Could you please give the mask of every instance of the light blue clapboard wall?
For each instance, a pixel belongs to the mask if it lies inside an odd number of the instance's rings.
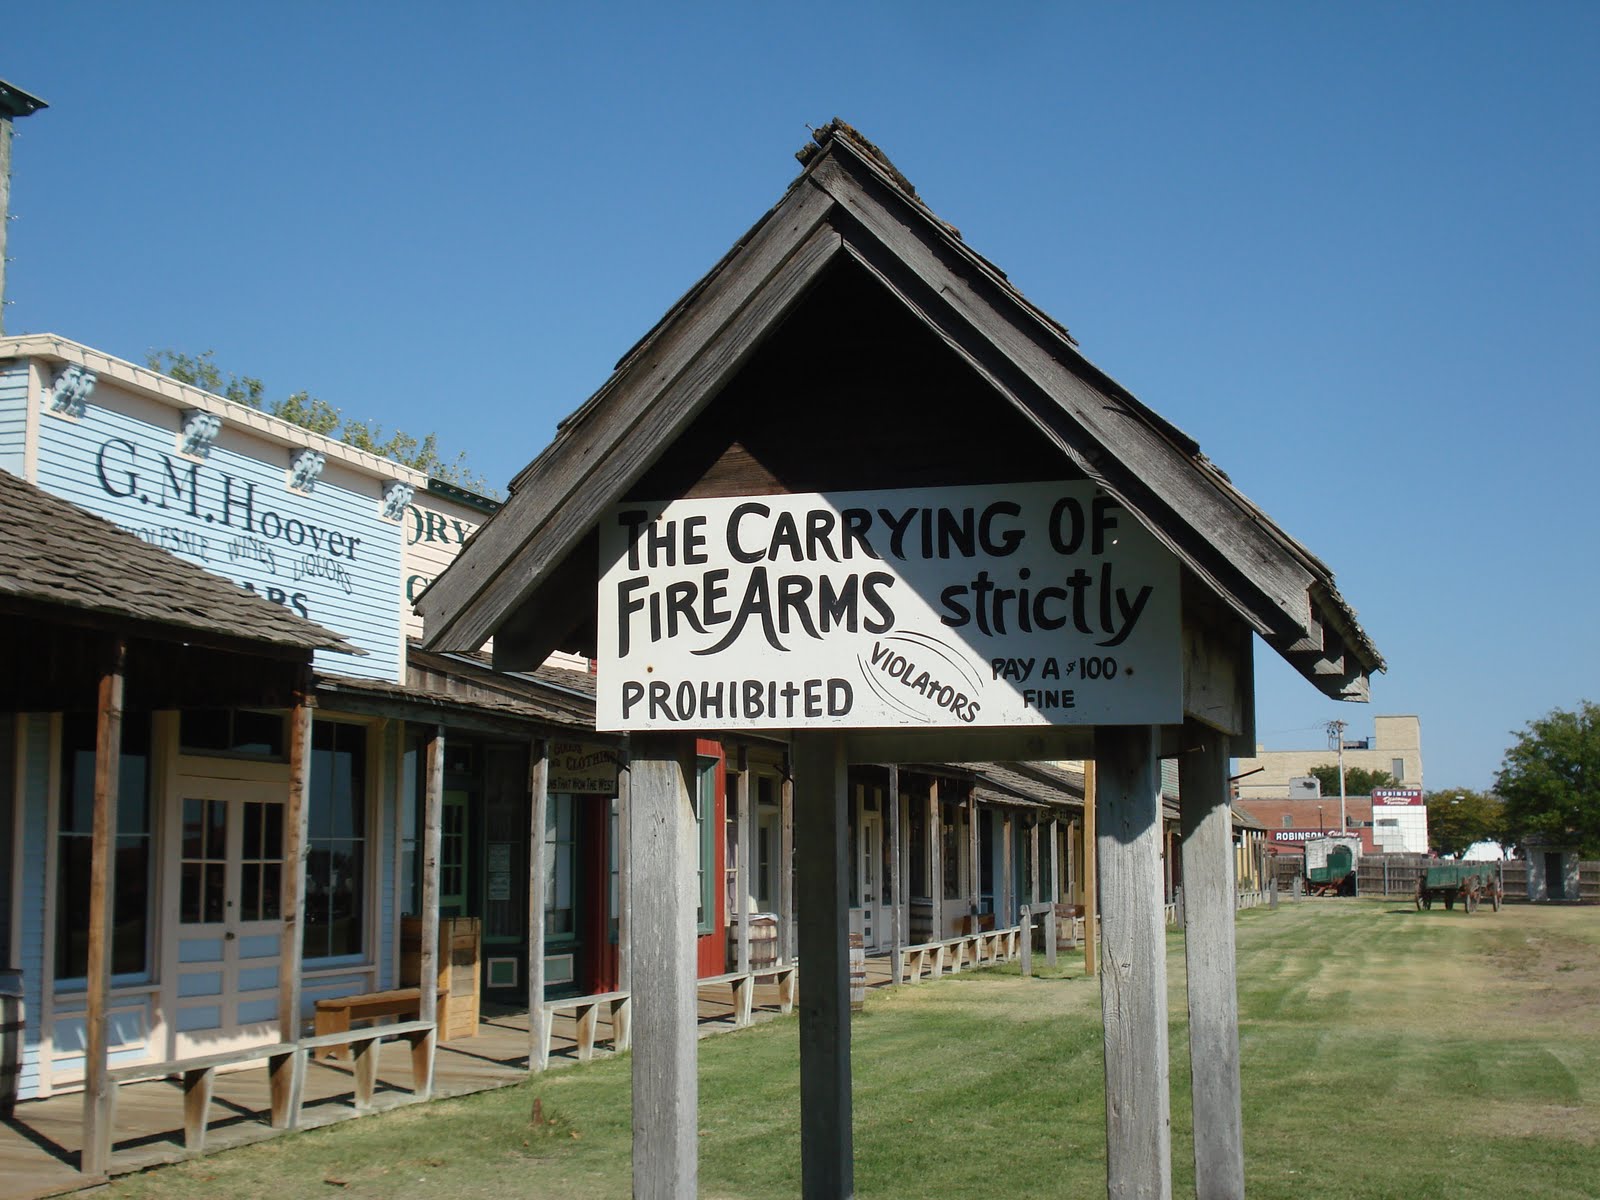
[[[27,386],[28,371],[25,363],[0,363],[0,468],[20,477],[24,475]]]
[[[400,621],[402,526],[381,517],[378,480],[365,495],[320,481],[310,496],[288,490],[284,479],[289,453],[268,462],[217,446],[202,463],[176,454],[177,415],[171,427],[158,427],[116,410],[117,391],[102,382],[81,421],[41,415],[38,485],[128,528],[148,541],[288,605],[293,610],[341,634],[368,653],[365,657],[319,652],[315,663],[320,671],[402,682]]]

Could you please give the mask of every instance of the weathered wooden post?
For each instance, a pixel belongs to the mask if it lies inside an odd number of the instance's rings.
[[[1001,821],[1002,878],[1000,890],[1003,907],[999,909],[1004,915],[1003,921],[997,916],[997,926],[1013,924],[1017,910],[1017,898],[1013,884],[1013,862],[1015,855],[1013,827],[1013,819],[1010,810],[1006,810]]]
[[[748,973],[751,969],[750,930],[750,865],[752,856],[751,781],[747,748],[742,745],[738,748],[736,761],[738,773],[736,788],[737,824],[736,863],[736,914],[738,925],[736,960],[739,973]]]
[[[115,912],[115,853],[127,643],[119,636],[111,645],[99,680],[96,729],[87,960],[83,1118],[84,1144],[79,1163],[84,1175],[104,1176],[110,1164],[115,1091],[108,1077],[108,1004],[112,965]]]
[[[979,933],[979,919],[981,908],[981,891],[980,836],[978,818],[977,788],[969,785],[967,808],[967,855],[969,871],[969,912],[971,917],[970,932]]]
[[[797,933],[795,925],[794,880],[795,863],[794,808],[794,789],[792,753],[786,753],[783,766],[784,773],[780,786],[780,903],[781,953],[784,963],[793,964],[797,956]]]
[[[846,763],[843,739],[835,733],[796,733],[795,743],[799,827],[799,872],[806,880],[807,902],[799,917],[800,955],[806,974],[799,996],[802,1192],[810,1200],[833,1200],[854,1195],[850,1056],[848,840]]]
[[[289,715],[289,779],[284,816],[284,830],[282,896],[283,926],[280,938],[278,973],[279,982],[278,1013],[280,1042],[294,1042],[300,1038],[302,997],[303,930],[312,754],[312,683],[310,669],[302,669],[296,682],[293,703]],[[298,1054],[276,1064],[269,1073],[274,1127],[293,1127],[298,1121],[303,1083],[303,1059]]]
[[[633,1195],[640,1200],[685,1200],[697,1194],[698,1144],[696,933],[696,776],[693,740],[673,734],[635,733],[631,739],[630,768],[633,958]]]
[[[1095,761],[1091,760],[1084,763],[1085,779],[1085,796],[1083,826],[1084,953],[1086,975],[1094,976],[1098,969],[1100,927],[1099,918],[1098,826],[1097,816],[1098,806],[1097,768]]]
[[[943,920],[943,900],[944,896],[942,815],[938,779],[930,778],[926,810],[927,814],[927,847],[929,858],[928,884],[931,901],[931,927],[930,940],[937,941],[944,937]]]
[[[545,901],[549,884],[546,857],[548,810],[549,747],[547,740],[539,739],[529,745],[528,801],[530,814],[529,847],[528,910],[529,944],[526,970],[529,1012],[529,1074],[545,1071],[548,1066],[551,1014],[544,1008],[546,950]],[[626,879],[619,881],[619,895],[626,898]],[[619,919],[619,948],[623,944]],[[625,912],[628,906],[625,898],[621,905]]]
[[[626,742],[619,757],[617,850],[618,866],[618,990],[630,995],[628,1003],[613,1011],[614,1049],[618,1052],[630,1050],[632,1045],[632,959],[631,816],[632,806],[630,796],[631,773],[628,769],[629,756]]]
[[[1049,852],[1050,872],[1050,901],[1045,917],[1046,965],[1053,968],[1057,965],[1058,943],[1057,911],[1063,895],[1059,871],[1060,861],[1059,847],[1060,837],[1059,817],[1052,816],[1050,824],[1050,848]]]
[[[1242,1123],[1235,967],[1235,908],[1230,809],[1228,801],[1228,748],[1223,734],[1190,720],[1184,728],[1185,753],[1179,757],[1186,957],[1197,1196],[1205,1200],[1242,1200],[1244,1193]]]
[[[1103,898],[1101,985],[1104,1034],[1108,1142],[1107,1174],[1110,1197],[1171,1197],[1171,1184],[1165,934],[1162,895],[1160,777],[1154,730],[1146,727],[1098,727],[1096,735],[1098,857]]]
[[[442,840],[442,826],[445,729],[437,725],[427,745],[421,857],[421,914],[419,956],[419,1020],[436,1022],[437,1006],[439,903],[439,871]],[[418,1093],[424,1097],[431,1095],[434,1058],[437,1050],[438,1028],[418,1048],[417,1060],[423,1069],[416,1085]]]
[[[904,915],[906,906],[902,886],[901,860],[902,856],[901,813],[899,787],[899,772],[897,764],[888,764],[888,779],[887,808],[889,829],[890,867],[889,881],[892,899],[891,918],[891,982],[895,985],[903,984],[902,948],[905,944]]]

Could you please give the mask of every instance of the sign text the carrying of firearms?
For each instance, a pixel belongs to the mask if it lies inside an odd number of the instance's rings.
[[[618,506],[601,522],[599,729],[975,726],[1169,722],[1181,719],[1178,563],[1128,512],[1089,483],[1035,483],[690,500]]]

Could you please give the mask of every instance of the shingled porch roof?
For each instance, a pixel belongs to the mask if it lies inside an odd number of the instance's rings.
[[[148,543],[131,532],[0,469],[0,515],[8,534],[0,543],[0,612],[70,621],[74,616],[118,620],[131,632],[160,631],[213,645],[274,650],[307,657],[319,648],[357,655],[366,654],[336,633],[234,583]]]
[[[690,425],[823,271],[842,257],[859,265],[1035,428],[1077,470],[1111,494],[1168,548],[1197,580],[1327,696],[1365,701],[1371,672],[1385,669],[1384,660],[1336,588],[1332,571],[1238,491],[1193,441],[1084,358],[1066,329],[1027,300],[1004,276],[927,207],[882,152],[849,126],[835,120],[799,155],[805,168],[777,204],[625,355],[608,381],[560,426],[553,442],[513,481],[511,497],[418,601],[429,649],[473,650],[495,636],[497,664],[522,667],[538,661],[570,631],[594,599],[574,584],[597,577],[586,540],[600,518]]]

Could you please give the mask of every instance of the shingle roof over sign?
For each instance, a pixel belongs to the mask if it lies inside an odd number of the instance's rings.
[[[1064,328],[1022,296],[997,267],[978,254],[928,208],[876,147],[840,121],[818,130],[801,173],[775,207],[622,359],[612,377],[559,428],[556,438],[514,481],[511,498],[419,600],[430,648],[475,647],[530,609],[605,509],[635,483],[737,371],[744,355],[804,294],[830,263],[846,258],[864,269],[974,370],[1080,472],[1113,496],[1176,556],[1201,584],[1323,692],[1341,699],[1366,699],[1370,672],[1384,669],[1384,660],[1336,589],[1331,570],[1251,503],[1189,438],[1084,358]],[[550,595],[545,607],[560,611],[560,597]]]
[[[210,637],[259,643],[295,650],[329,649],[362,654],[337,634],[204,569],[180,559],[108,521],[0,469],[0,521],[7,533],[0,541],[0,601],[61,608],[168,627]]]

